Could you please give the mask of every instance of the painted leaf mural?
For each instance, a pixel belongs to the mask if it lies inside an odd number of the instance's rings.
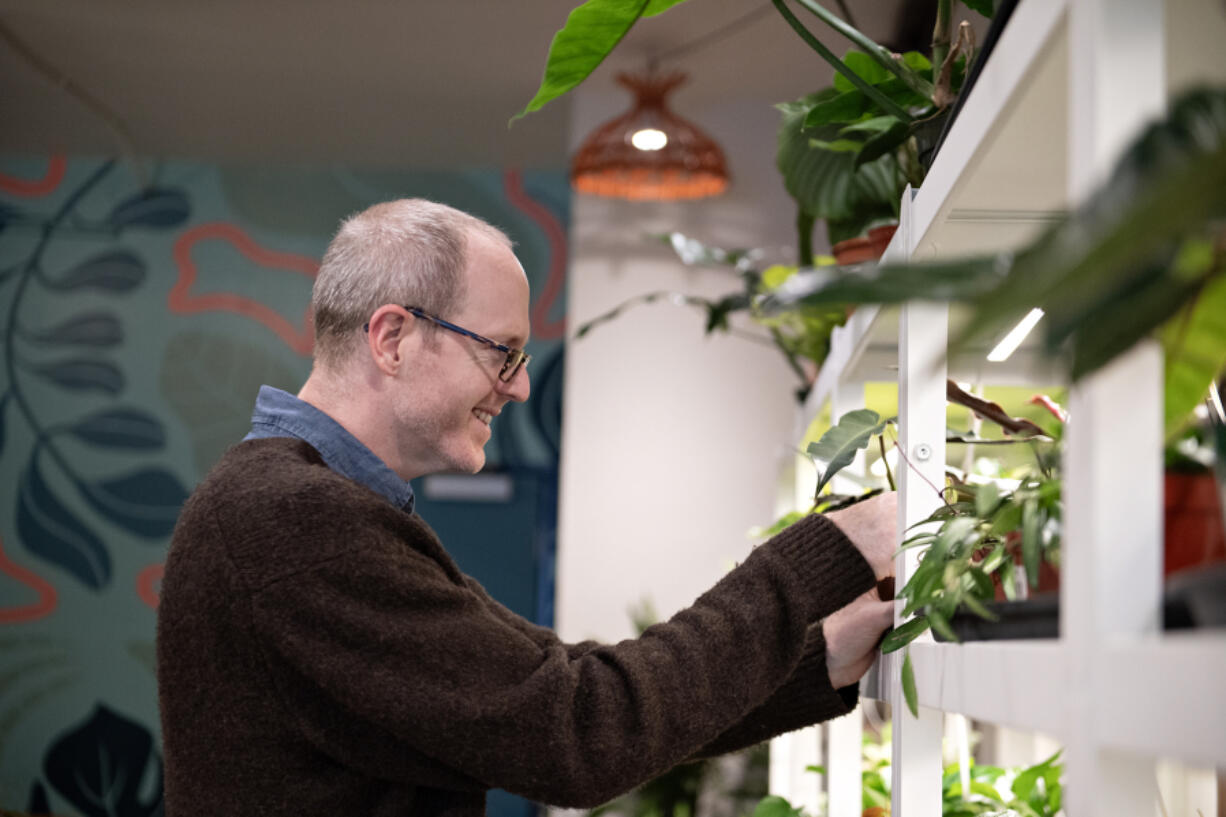
[[[239,441],[249,431],[252,406],[260,385],[267,384],[294,391],[305,375],[305,364],[300,369],[288,365],[260,346],[206,332],[185,332],[172,338],[166,347],[161,363],[160,386],[162,394],[179,418],[191,441],[198,473],[202,474],[217,461],[225,450]]]
[[[44,775],[52,789],[86,817],[151,817],[162,814],[162,759],[155,749],[151,732],[141,724],[115,712],[99,702],[88,720],[59,738],[45,755]]]
[[[120,477],[79,483],[84,496],[97,512],[116,524],[140,536],[154,538],[168,536],[172,531],[180,509],[188,494],[176,476],[163,468],[153,466]]]
[[[81,289],[93,289],[116,293],[129,291],[142,284],[146,275],[146,267],[143,261],[128,249],[106,251],[95,255],[55,277],[42,279],[44,284],[53,290],[66,291]]]
[[[111,575],[111,558],[100,538],[81,521],[51,490],[41,472],[36,451],[20,480],[17,505],[17,529],[28,550],[41,559],[67,571],[91,589],[99,590],[107,584]]]

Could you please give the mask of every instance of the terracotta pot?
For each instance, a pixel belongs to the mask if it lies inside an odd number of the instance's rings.
[[[850,265],[879,259],[884,252],[897,228],[897,224],[876,227],[869,230],[866,236],[850,239],[836,243],[832,248],[832,252],[840,265]]]
[[[1184,473],[1169,471],[1164,475],[1164,574],[1168,575],[1178,570],[1226,561],[1226,533],[1216,481],[1212,473]]]
[[[891,811],[885,807],[874,806],[866,809],[862,813],[862,817],[889,817]]]
[[[869,240],[875,252],[875,258],[880,258],[885,251],[893,237],[898,227],[897,223],[875,227],[868,231],[868,236]]]

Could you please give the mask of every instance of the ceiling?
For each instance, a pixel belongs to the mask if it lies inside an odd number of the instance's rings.
[[[137,154],[233,160],[332,162],[424,168],[471,166],[561,166],[566,159],[569,103],[565,98],[507,128],[507,120],[531,98],[539,81],[551,38],[577,0],[101,0],[0,0],[0,22],[57,74],[111,111]],[[829,80],[829,70],[768,6],[729,35],[670,60],[668,54],[762,8],[767,0],[693,0],[640,23],[584,87],[586,92],[611,92],[613,75],[619,70],[643,68],[650,56],[661,56],[661,66],[683,68],[693,79],[676,96],[678,108],[754,99],[765,105],[810,91]],[[0,39],[0,151],[17,152],[115,153],[120,147],[114,127]],[[899,0],[862,0],[851,4],[858,24],[872,36],[885,37],[893,30]],[[840,54],[847,48],[810,17],[814,29]]]

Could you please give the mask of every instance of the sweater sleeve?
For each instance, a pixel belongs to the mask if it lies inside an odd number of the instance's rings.
[[[439,778],[414,779],[414,769],[448,770],[447,779],[498,788],[558,806],[589,807],[606,801],[663,772],[705,747],[743,741],[808,712],[790,703],[824,666],[823,652],[811,642],[810,627],[872,586],[873,572],[849,541],[824,517],[802,520],[759,548],[691,606],[632,641],[574,649],[509,621],[431,554],[439,544],[420,522],[395,532],[373,525],[358,547],[333,552],[327,560],[277,578],[253,590],[249,612],[272,684],[308,739],[341,762],[381,777],[404,776],[408,783],[436,785]],[[329,537],[333,514],[311,514],[310,524],[288,536]],[[796,692],[780,698],[778,689],[794,683]],[[409,756],[423,759],[414,765],[399,762]]]
[[[830,682],[825,657],[825,642],[821,623],[809,626],[804,654],[792,674],[765,702],[745,715],[741,720],[710,743],[702,747],[691,759],[712,757],[746,748],[778,735],[847,714],[858,704],[859,686],[854,684],[836,690]]]

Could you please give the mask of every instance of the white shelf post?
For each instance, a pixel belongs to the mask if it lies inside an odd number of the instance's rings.
[[[1112,642],[1156,634],[1160,626],[1161,558],[1162,531],[1161,432],[1162,358],[1156,346],[1148,341],[1077,385],[1071,392],[1066,451],[1065,511],[1066,517],[1062,574],[1062,638],[1070,654],[1071,741],[1067,757],[1066,811],[1079,817],[1148,817],[1154,813],[1156,798],[1154,759],[1110,751],[1102,743],[1103,725],[1097,722],[1096,690],[1112,684],[1099,657]],[[1106,178],[1125,145],[1165,107],[1166,70],[1163,2],[1156,0],[1080,0],[1069,4],[1070,155],[1068,189],[1074,207]],[[1137,700],[1137,708],[1159,703]]]
[[[825,726],[826,748],[826,785],[828,817],[858,817],[862,811],[862,759],[863,712],[859,706],[850,713],[830,722]],[[865,391],[863,382],[845,382],[840,378],[835,382],[831,395],[831,421],[834,425],[843,414],[865,407]],[[859,486],[839,475],[832,480],[835,492],[848,493],[859,491]],[[848,469],[861,476],[866,475],[865,452],[857,450],[855,459]]]
[[[929,516],[942,501],[937,491],[944,485],[946,412],[946,353],[948,329],[948,309],[947,305],[915,302],[902,306],[899,325],[899,464],[896,475],[899,491],[899,543],[906,529]],[[892,814],[896,817],[940,817],[942,809],[942,747],[943,717],[940,711],[920,707],[918,719],[912,716],[903,700],[901,683],[902,651],[890,655],[884,664],[890,680],[893,733],[892,758]],[[902,553],[896,560],[896,586],[901,589],[919,561],[915,548]],[[913,249],[910,231],[910,189],[904,196],[899,230],[907,230],[903,246]],[[895,624],[902,623],[898,617],[903,605],[896,605]]]

